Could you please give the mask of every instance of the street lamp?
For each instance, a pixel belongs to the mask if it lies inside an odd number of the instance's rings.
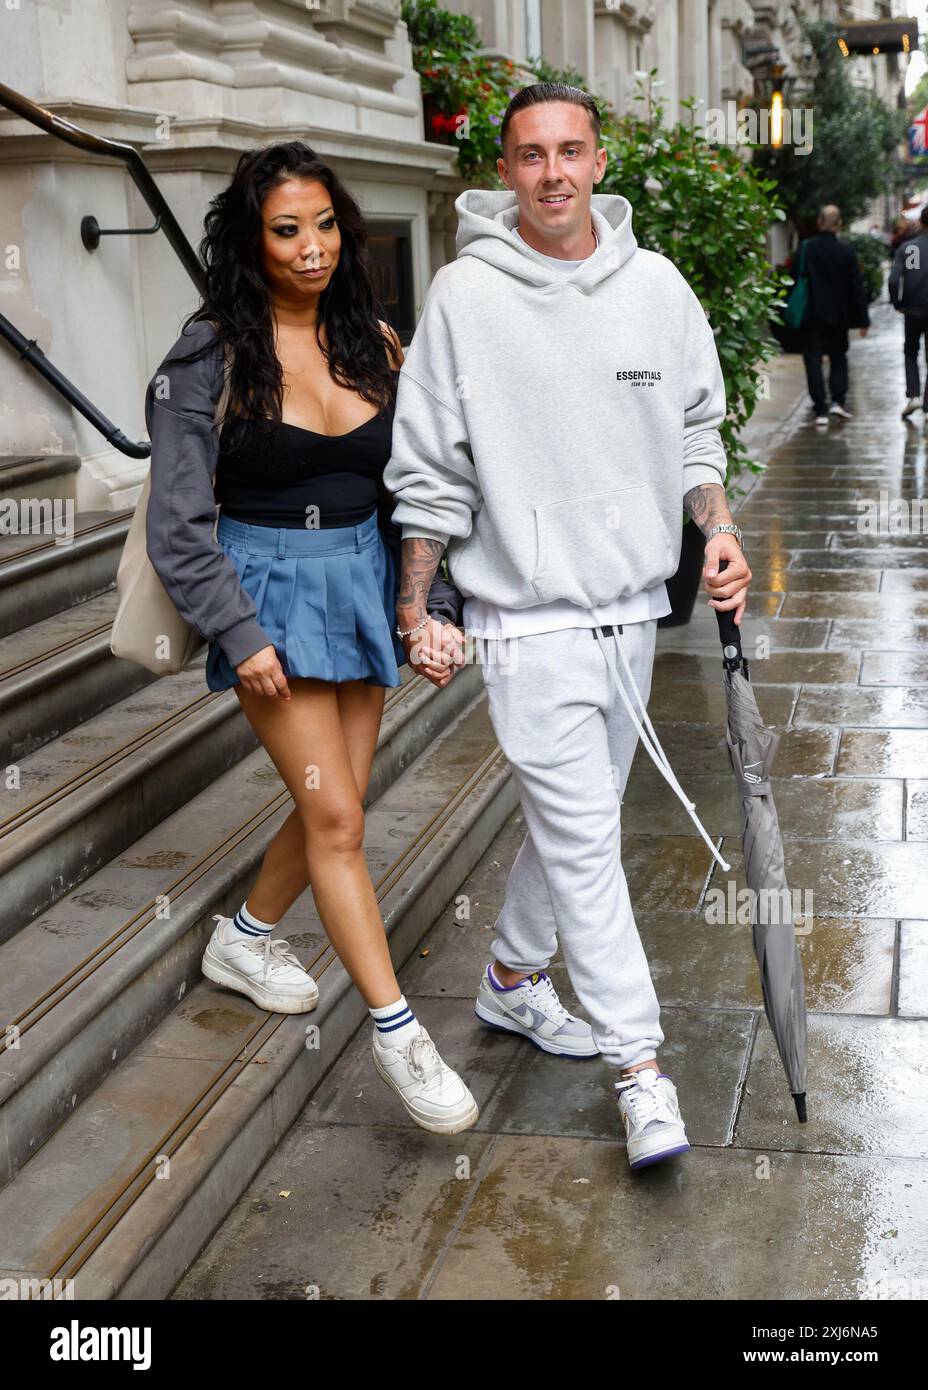
[[[785,64],[780,59],[779,51],[773,47],[765,46],[754,51],[746,50],[748,60],[753,59],[754,94],[753,105],[769,107],[769,124],[770,144],[773,148],[782,149],[784,130],[784,108],[797,81],[796,75],[788,74]]]
[[[782,148],[783,138],[783,113],[785,66],[779,62],[772,66],[771,75],[770,120],[770,138],[772,147],[778,149]]]

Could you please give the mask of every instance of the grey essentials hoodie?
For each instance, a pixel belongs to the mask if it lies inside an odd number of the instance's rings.
[[[565,276],[511,232],[518,221],[517,200],[510,191],[467,190],[458,197],[457,260],[436,272],[400,375],[391,454],[383,479],[397,501],[392,515],[404,538],[423,535],[446,543],[449,571],[460,592],[506,607],[522,608],[561,598],[590,608],[650,587],[674,574],[679,560],[683,494],[701,483],[724,483],[727,463],[719,431],[727,406],[714,335],[698,298],[669,258],[637,246],[629,201],[618,195],[593,195],[590,209],[600,245],[579,268]]]

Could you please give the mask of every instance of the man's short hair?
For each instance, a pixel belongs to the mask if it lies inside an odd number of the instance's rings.
[[[601,137],[602,119],[595,100],[590,93],[568,84],[553,82],[540,82],[523,88],[511,99],[504,116],[500,133],[503,151],[510,124],[515,113],[534,105],[555,102],[565,102],[582,107],[588,112],[597,148]]]
[[[928,227],[928,202],[922,208],[919,215],[921,225],[924,227]]]

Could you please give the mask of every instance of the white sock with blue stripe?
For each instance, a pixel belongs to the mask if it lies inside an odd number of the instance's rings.
[[[370,1014],[374,1021],[380,1044],[385,1047],[403,1048],[420,1033],[420,1026],[413,1012],[409,1007],[403,995],[395,1003],[382,1007],[369,1009]]]
[[[247,910],[247,898],[234,917],[225,922],[220,923],[219,940],[225,944],[232,944],[235,940],[264,941],[279,923],[266,923]]]

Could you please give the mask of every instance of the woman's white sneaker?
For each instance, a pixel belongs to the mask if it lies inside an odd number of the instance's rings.
[[[213,914],[218,924],[206,948],[202,961],[203,974],[210,980],[244,994],[260,1007],[274,1012],[299,1013],[311,1011],[318,1004],[319,994],[318,986],[289,949],[289,942],[283,938],[256,940],[237,939],[227,943],[220,938],[221,927],[231,919]]]
[[[570,1015],[561,1003],[550,979],[545,972],[535,972],[514,989],[496,990],[491,982],[489,965],[482,976],[474,1011],[480,1019],[491,1026],[526,1037],[542,1050],[551,1054],[579,1058],[589,1058],[600,1055],[588,1023]]]
[[[675,1087],[670,1077],[648,1066],[615,1083],[619,1108],[626,1130],[628,1160],[632,1170],[644,1167],[676,1154],[682,1153],[690,1149],[681,1115]]]
[[[454,1134],[473,1126],[479,1117],[479,1110],[471,1093],[459,1076],[443,1062],[425,1028],[420,1025],[420,1033],[404,1047],[383,1046],[375,1027],[372,1043],[373,1064],[378,1074],[397,1095],[411,1118],[424,1129],[437,1134]]]

